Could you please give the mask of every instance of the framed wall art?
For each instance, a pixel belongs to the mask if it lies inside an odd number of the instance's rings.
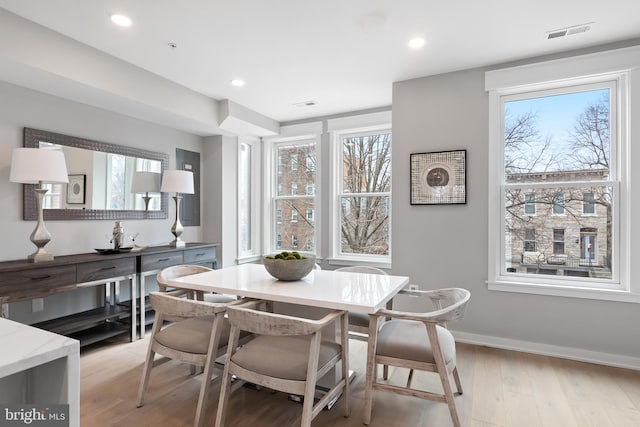
[[[86,175],[82,174],[76,175],[68,175],[67,196],[67,204],[85,204],[86,182]]]
[[[466,150],[456,150],[454,151],[447,151],[423,153],[410,153],[410,205],[458,204],[466,204]]]

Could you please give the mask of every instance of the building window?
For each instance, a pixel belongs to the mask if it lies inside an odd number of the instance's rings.
[[[311,208],[307,208],[306,215],[306,219],[311,222],[313,222],[314,218],[314,210]]]
[[[564,254],[564,250],[565,244],[564,240],[565,230],[563,229],[557,229],[553,228],[553,254],[557,255]]]
[[[306,164],[307,172],[314,172],[315,170],[315,156],[307,155],[306,158]]]
[[[335,216],[334,243],[334,257],[338,258],[379,261],[390,260],[389,210],[391,193],[391,150],[392,134],[389,128],[365,131],[337,133],[335,140],[335,154],[337,199]]]
[[[298,186],[307,186],[309,182],[315,183],[316,175],[314,171],[310,171],[305,167],[298,164],[297,159],[302,158],[316,158],[316,139],[303,138],[273,142],[271,147],[273,162],[270,170],[277,169],[279,159],[290,159],[291,168],[283,168],[281,173],[273,174],[273,185],[277,190],[272,197],[273,214],[271,218],[273,234],[276,238],[270,237],[271,245],[276,244],[275,248],[284,250],[297,248],[299,239],[305,242],[314,241],[315,228],[313,222],[298,214],[315,208],[315,195],[299,194]],[[310,247],[304,248],[313,253],[316,248]],[[282,189],[290,189],[287,195]],[[295,236],[295,247],[294,242],[291,236]],[[285,236],[284,242],[281,236]]]
[[[629,72],[598,72],[591,76],[581,75],[587,62],[603,68],[623,69],[614,64],[617,53],[611,61],[588,56],[487,72],[485,82],[490,94],[490,143],[491,163],[498,166],[490,169],[489,234],[503,237],[490,242],[489,261],[489,289],[591,298],[627,300],[623,294],[612,295],[611,290],[630,291],[633,285],[628,280],[628,270],[621,271],[620,267],[629,263],[626,234],[628,213],[620,212],[622,197],[628,193],[626,165],[616,161],[628,157],[628,107],[636,101],[630,99]],[[538,266],[523,265],[524,254],[520,252],[536,251]],[[535,79],[543,74],[548,81]]]
[[[528,228],[524,230],[524,241],[523,239],[524,247],[524,251],[527,252],[536,252],[536,233],[535,229],[531,228]]]
[[[535,215],[536,211],[535,198],[535,194],[531,193],[527,194],[525,194],[525,196],[524,211],[525,215]]]
[[[296,236],[297,235],[292,235],[291,238],[291,247],[294,249],[298,248],[298,240]]]
[[[557,193],[553,196],[553,200],[552,213],[555,215],[564,215],[565,213],[565,197],[563,193]]]
[[[596,213],[595,208],[595,194],[591,192],[584,192],[583,195],[582,209],[582,213],[587,215],[591,215]]]
[[[312,195],[315,194],[315,183],[311,182],[307,182],[306,188],[306,192],[308,195]]]

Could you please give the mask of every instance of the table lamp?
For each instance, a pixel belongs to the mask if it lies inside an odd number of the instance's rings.
[[[39,186],[34,189],[37,199],[38,218],[36,227],[29,237],[37,248],[36,252],[27,257],[30,262],[52,261],[55,257],[44,250],[44,246],[51,240],[51,235],[45,227],[43,219],[43,202],[47,189],[41,187],[43,183],[68,183],[68,178],[64,152],[37,148],[14,148],[12,154],[10,177],[11,182],[27,184],[35,184]]]
[[[145,203],[145,211],[148,211],[150,199],[149,193],[160,193],[161,177],[159,173],[144,171],[137,171],[133,173],[131,187],[131,193],[138,194],[144,194],[142,197]]]
[[[177,194],[173,197],[176,205],[176,218],[171,230],[172,234],[175,236],[175,240],[170,243],[170,246],[179,247],[185,247],[185,242],[181,240],[179,236],[183,233],[183,227],[179,219],[180,211],[179,209],[181,194],[194,194],[194,179],[192,171],[178,170],[168,170],[164,172],[160,192],[174,192]]]

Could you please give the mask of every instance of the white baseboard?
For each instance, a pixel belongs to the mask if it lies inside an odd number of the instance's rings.
[[[530,353],[604,365],[636,370],[640,370],[640,358],[636,357],[591,351],[577,348],[558,346],[525,341],[515,340],[491,336],[455,331],[451,331],[458,342],[503,349]]]

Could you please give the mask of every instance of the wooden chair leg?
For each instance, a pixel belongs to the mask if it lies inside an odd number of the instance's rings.
[[[229,372],[229,363],[226,363],[225,366],[222,379],[222,383],[220,389],[219,403],[218,404],[216,415],[215,427],[223,427],[225,423],[226,411],[228,404],[229,397],[231,390],[231,375]],[[230,357],[230,353],[228,353],[227,357]]]
[[[454,367],[453,371],[452,371],[457,390],[459,395],[461,395],[463,394],[463,390],[461,384],[459,376],[457,369],[457,367]]]
[[[366,377],[365,386],[365,402],[363,412],[363,422],[365,425],[369,425],[371,419],[373,392],[373,385],[377,380],[377,366],[375,356],[377,345],[377,322],[370,321],[369,336],[367,352]]]
[[[138,395],[136,406],[140,407],[144,405],[144,399],[148,385],[150,376],[151,370],[153,366],[153,361],[155,356],[155,352],[151,349],[151,345],[149,347],[146,360],[143,369],[143,374],[140,385]]]
[[[437,331],[435,325],[427,325],[427,331],[432,347],[434,357],[441,383],[443,388],[445,401],[448,406],[454,427],[460,427],[461,425],[458,417],[453,394],[445,361],[444,360],[437,336]]]

